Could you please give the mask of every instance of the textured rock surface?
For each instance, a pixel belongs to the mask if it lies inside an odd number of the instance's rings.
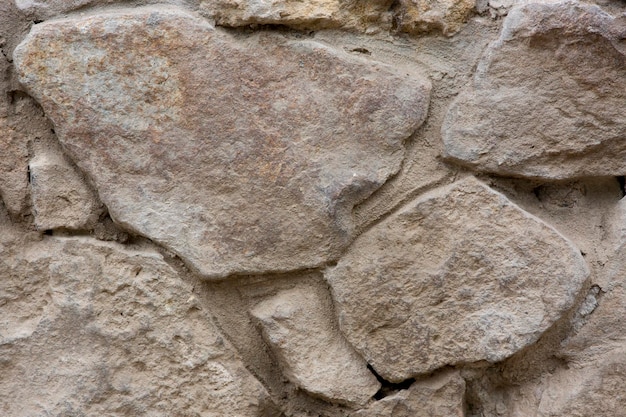
[[[626,6],[617,0],[435,0],[0,0],[0,416],[64,416],[400,417],[429,416],[503,417],[624,416],[624,395],[626,203],[623,161]]]
[[[88,238],[48,238],[38,242],[20,242],[9,229],[3,228],[0,245],[0,406],[4,415],[18,416],[35,415],[142,415],[231,416],[261,416],[268,405],[266,391],[245,369],[230,345],[223,339],[194,295],[191,285],[182,281],[157,253],[124,249],[116,244],[100,243]]]
[[[102,211],[101,204],[91,188],[86,183],[82,176],[64,155],[55,142],[43,143],[39,141],[35,141],[32,146],[34,155],[29,164],[29,173],[35,226],[41,230],[61,228],[74,229],[85,229],[94,227]]]
[[[626,152],[623,139],[626,134],[626,118],[622,111],[626,81],[625,48],[622,40],[626,35],[625,20],[616,18],[596,6],[567,1],[561,2],[524,4],[513,9],[507,17],[500,38],[489,47],[480,63],[473,83],[452,105],[442,130],[447,157],[478,170],[507,175],[552,178],[626,174],[626,167],[623,162]]]
[[[397,7],[397,12],[396,19],[399,30],[403,32],[414,33],[429,32],[427,31],[438,30],[445,34],[450,35],[458,32],[475,7],[475,1],[471,0],[440,0],[436,1],[422,0],[399,0]]]
[[[465,417],[464,395],[465,391],[465,382],[458,372],[453,370],[447,370],[427,379],[414,383],[407,389],[379,400],[367,408],[355,413],[354,417],[434,417]]]
[[[327,276],[335,297],[342,331],[381,376],[392,381],[399,381],[447,365],[485,360],[491,362],[500,361],[532,343],[571,306],[587,275],[585,263],[577,249],[553,229],[475,179],[469,178],[422,196],[357,239],[336,267],[328,270]]]
[[[15,54],[21,80],[40,101],[57,128],[57,135],[81,169],[90,176],[114,219],[132,231],[148,237],[172,249],[205,277],[222,277],[234,273],[286,270],[316,266],[336,257],[352,239],[351,209],[397,171],[403,155],[403,142],[425,119],[429,96],[429,83],[418,77],[394,73],[389,67],[350,57],[313,42],[291,42],[268,36],[242,44],[179,9],[145,8],[80,19],[61,20],[37,25]]]
[[[252,310],[252,314],[260,323],[264,336],[274,351],[283,368],[283,372],[293,383],[312,394],[334,402],[363,405],[379,390],[380,384],[367,368],[367,364],[359,354],[348,344],[335,326],[331,314],[332,310],[324,300],[323,296],[302,288],[283,291],[259,304]]]

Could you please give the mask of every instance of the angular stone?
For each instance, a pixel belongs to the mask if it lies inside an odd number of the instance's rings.
[[[49,143],[44,146],[40,142],[34,146],[36,152],[29,165],[31,192],[35,225],[40,230],[44,230],[60,228],[73,229],[86,229],[94,226],[102,212],[102,206],[94,192],[85,182],[81,175],[62,153],[54,143]]]
[[[289,380],[306,391],[329,401],[355,405],[363,405],[379,390],[380,384],[375,377],[367,368],[367,364],[359,354],[347,343],[334,324],[331,302],[322,295],[302,288],[285,290],[257,305],[251,312],[261,325],[264,337],[271,347]]]
[[[358,238],[334,268],[330,268],[326,274],[334,295],[341,328],[347,338],[382,377],[391,381],[400,381],[443,366],[479,361],[498,362],[531,344],[571,306],[588,274],[587,267],[579,251],[554,229],[518,207],[501,194],[471,177],[422,196],[398,213],[391,216]]]
[[[623,139],[626,135],[626,116],[622,110],[626,85],[626,50],[622,40],[626,35],[625,19],[613,17],[596,6],[569,1],[522,4],[513,8],[507,16],[499,39],[490,45],[480,63],[473,83],[451,106],[442,130],[446,156],[450,159],[478,170],[507,175],[557,179],[586,176],[616,176],[626,174],[626,145]]]
[[[178,8],[151,7],[103,13],[97,16],[45,22],[36,26],[14,54],[21,81],[40,102],[55,125],[58,137],[74,161],[91,179],[114,220],[134,232],[153,239],[179,254],[194,270],[207,277],[223,277],[230,274],[288,270],[317,266],[337,257],[353,239],[351,209],[398,171],[404,152],[403,142],[424,120],[428,108],[430,84],[417,75],[395,72],[391,67],[354,57],[311,41],[296,41],[266,34],[239,41]]]
[[[416,33],[429,32],[435,30],[440,31],[447,35],[451,35],[459,31],[474,9],[475,5],[475,0],[440,0],[436,1],[426,0],[399,0],[395,16],[398,27],[401,32]]]
[[[413,383],[407,390],[402,390],[396,394],[384,398],[374,403],[368,407],[355,413],[353,417],[465,417],[464,409],[465,381],[456,370],[446,370],[430,378]]]
[[[170,415],[174,412],[192,416],[246,416],[277,415],[264,412],[269,405],[266,390],[245,368],[233,349],[212,323],[211,318],[194,295],[192,285],[183,281],[158,253],[145,250],[128,250],[117,244],[103,243],[87,238],[46,238],[39,242],[10,240],[5,233],[0,233],[0,384],[0,408],[4,415]]]

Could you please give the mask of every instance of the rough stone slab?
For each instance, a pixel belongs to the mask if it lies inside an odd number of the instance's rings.
[[[499,39],[490,45],[480,63],[473,83],[452,104],[442,130],[446,157],[477,170],[509,175],[558,179],[573,177],[610,175],[615,176],[626,174],[626,116],[622,110],[625,98],[626,82],[626,49],[622,40],[626,35],[626,27],[624,18],[615,18],[598,7],[571,1],[523,4],[514,7],[507,16]]]
[[[244,26],[252,24],[279,24],[299,28],[313,29],[338,28],[370,32],[391,29],[395,20],[398,31],[418,34],[433,31],[439,31],[445,34],[453,34],[459,30],[474,8],[474,0],[439,0],[435,1],[417,0],[402,0],[395,4],[390,0],[372,1],[314,0],[305,2],[297,0],[259,0],[255,1],[239,0],[219,0],[215,1],[199,1],[199,8],[208,15],[213,16],[218,24],[226,26]]]
[[[403,142],[424,120],[428,107],[430,84],[415,74],[396,73],[393,68],[338,52],[313,41],[290,41],[278,36],[263,35],[239,41],[177,8],[140,8],[81,18],[51,21],[36,25],[24,42],[16,49],[15,58],[21,81],[40,102],[55,125],[58,137],[74,161],[90,177],[113,219],[128,229],[159,242],[180,255],[196,271],[208,277],[223,277],[230,274],[288,270],[317,266],[337,257],[352,239],[352,207],[384,183],[399,168],[404,152]]]
[[[435,1],[425,0],[399,0],[395,14],[398,29],[403,32],[412,33],[421,33],[433,31],[440,31],[444,34],[451,35],[459,31],[471,14],[475,7],[475,0],[439,0]]]
[[[571,306],[589,272],[579,250],[552,228],[518,207],[501,194],[471,177],[447,187],[443,187],[421,197],[359,237],[335,267],[325,273],[333,291],[342,332],[381,376],[390,381],[400,381],[448,365],[479,361],[498,362],[531,344]]]
[[[39,143],[32,146],[35,148],[34,155],[29,164],[30,182],[35,226],[40,230],[46,230],[59,228],[70,229],[87,229],[94,226],[102,212],[102,206],[97,197],[78,171],[67,159],[55,143]]]
[[[386,397],[374,403],[368,407],[355,413],[353,417],[465,417],[464,409],[465,381],[456,370],[446,370],[430,378],[413,383],[408,389],[402,390],[396,394]]]
[[[156,252],[124,249],[121,245],[103,243],[87,238],[47,238],[40,242],[11,240],[3,232],[0,236],[0,387],[0,410],[6,416],[47,415],[96,415],[117,416],[140,415],[168,416],[174,414],[193,416],[245,416],[254,417],[275,415],[264,411],[269,405],[266,391],[246,369],[227,341],[223,339],[191,289]]]
[[[379,390],[380,384],[375,377],[367,368],[367,363],[345,340],[335,325],[332,315],[332,305],[322,295],[303,288],[282,291],[257,305],[251,312],[261,326],[264,337],[271,347],[282,366],[283,372],[293,383],[306,391],[329,401],[355,405],[363,405]]]

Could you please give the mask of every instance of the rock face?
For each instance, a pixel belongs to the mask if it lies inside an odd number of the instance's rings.
[[[437,1],[421,0],[399,0],[397,7],[396,20],[400,31],[411,33],[420,33],[436,30],[448,35],[458,32],[473,10],[475,6],[475,1],[469,0],[441,0]]]
[[[87,229],[95,225],[102,210],[101,204],[96,196],[80,175],[54,143],[43,144],[38,141],[32,147],[37,149],[29,164],[30,181],[35,225],[39,230],[44,230],[60,228],[75,229]]]
[[[357,239],[336,267],[326,271],[338,309],[341,329],[349,340],[382,377],[392,381],[399,381],[448,365],[479,361],[498,362],[531,344],[571,306],[588,273],[580,252],[567,240],[546,224],[519,208],[505,197],[471,177],[450,186],[438,189],[419,198]]]
[[[283,368],[283,372],[293,383],[312,394],[330,401],[356,405],[363,405],[379,390],[380,384],[367,368],[367,364],[344,339],[332,322],[334,318],[329,315],[332,310],[322,295],[299,288],[283,291],[259,304],[251,311],[262,327],[264,336],[272,348]]]
[[[383,65],[356,59],[311,41],[288,41],[270,36],[239,42],[186,12],[172,8],[141,8],[79,19],[58,20],[37,25],[14,53],[21,80],[40,102],[55,125],[58,137],[79,167],[90,177],[113,218],[130,230],[161,243],[185,259],[192,268],[207,277],[223,277],[229,274],[287,270],[316,266],[337,257],[352,239],[351,209],[398,170],[403,154],[403,142],[425,119],[429,98],[429,83],[420,77],[400,74]]]
[[[523,4],[512,9],[506,19],[500,37],[489,47],[480,63],[473,83],[452,105],[442,130],[447,155],[450,159],[478,170],[506,175],[559,179],[571,177],[626,174],[624,138],[626,134],[626,117],[621,110],[623,106],[623,93],[626,88],[626,50],[622,40],[626,35],[624,20],[615,18],[596,6],[567,1],[561,2]]]
[[[245,369],[230,345],[221,336],[193,293],[191,285],[182,281],[157,253],[124,249],[120,245],[103,243],[87,238],[47,238],[42,241],[21,243],[13,231],[4,228],[0,238],[0,398],[0,408],[5,415],[17,416],[36,415],[107,415],[111,416],[144,415],[166,416],[174,413],[187,416],[262,416],[269,405],[266,391]]]
[[[435,376],[412,384],[407,390],[402,390],[396,394],[383,398],[365,409],[361,410],[354,414],[354,417],[444,417],[465,417],[464,397],[466,385],[464,380],[456,370],[446,370]]]

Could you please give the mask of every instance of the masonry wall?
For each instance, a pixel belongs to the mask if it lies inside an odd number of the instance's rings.
[[[83,0],[0,0],[0,414],[8,416],[96,416],[371,417],[622,416],[626,409],[626,252],[626,141],[626,10],[622,1],[408,0],[181,0],[161,1]]]

